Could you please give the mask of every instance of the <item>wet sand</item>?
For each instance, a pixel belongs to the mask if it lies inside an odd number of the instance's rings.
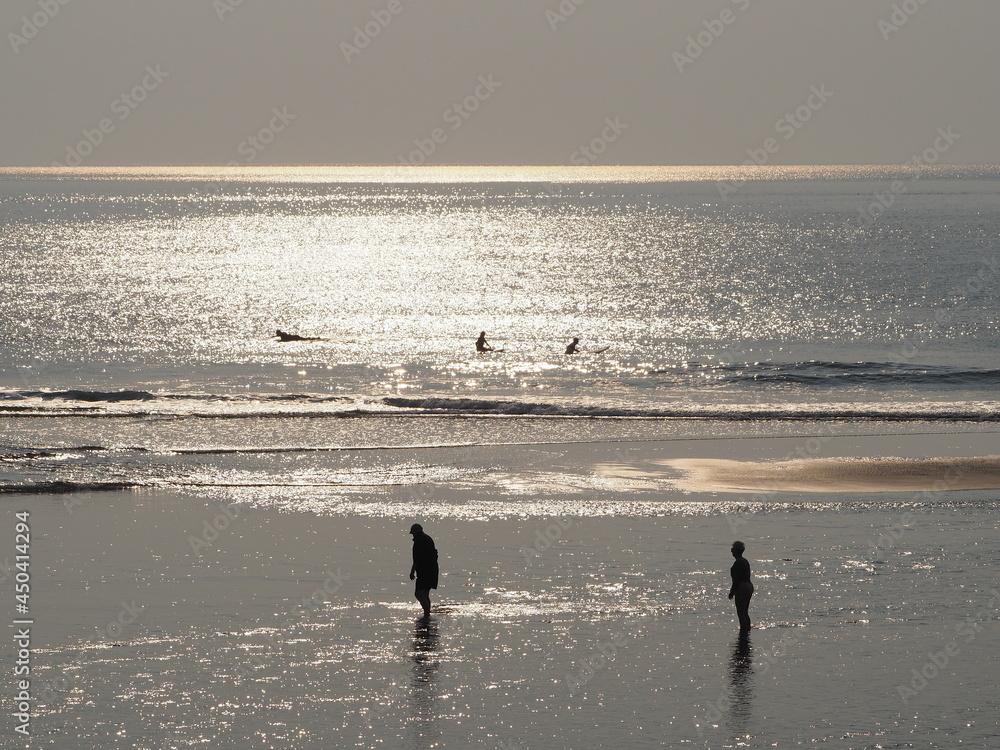
[[[958,458],[944,457],[922,459],[890,457],[805,459],[792,461],[759,462],[718,459],[680,459],[661,461],[665,465],[681,470],[685,476],[676,482],[680,488],[697,491],[789,492],[919,492],[973,489],[1000,489],[1000,456]]]
[[[984,748],[995,733],[993,694],[995,667],[995,560],[999,554],[996,493],[968,490],[925,494],[845,493],[743,497],[680,488],[684,473],[659,461],[736,456],[751,463],[781,457],[802,438],[769,441],[688,441],[442,450],[435,461],[481,467],[458,481],[351,493],[345,488],[301,488],[312,499],[298,510],[288,490],[161,490],[5,497],[8,522],[16,510],[30,510],[33,530],[35,746],[63,748],[159,747],[205,742],[214,747],[535,747],[790,746],[820,742],[840,748],[953,741]],[[431,622],[422,625],[407,575],[411,521],[421,521],[441,549],[442,577]],[[734,607],[726,598],[731,540],[744,539],[756,586],[749,644],[738,641]],[[895,438],[900,453],[958,453],[984,444],[981,436]],[[954,640],[958,651],[926,686],[903,699],[898,689]],[[826,451],[885,453],[888,438],[832,438],[822,444]],[[639,472],[661,470],[645,489],[597,468],[614,464]],[[12,645],[6,643],[0,657],[11,665]],[[971,617],[979,629],[958,633]]]

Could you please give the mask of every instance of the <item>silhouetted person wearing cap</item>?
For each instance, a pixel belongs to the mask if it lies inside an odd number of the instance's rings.
[[[749,562],[742,556],[746,545],[740,541],[735,541],[730,549],[735,561],[731,568],[731,574],[733,583],[728,598],[735,600],[739,621],[741,634],[747,634],[751,628],[751,622],[748,612],[750,601],[754,592],[754,588],[750,578],[750,569]]]
[[[409,532],[413,537],[413,547],[412,551],[413,563],[409,576],[410,580],[416,579],[415,590],[415,597],[424,609],[424,618],[429,617],[431,604],[429,590],[437,588],[439,571],[438,562],[438,554],[432,538],[423,532],[421,524],[413,524]]]

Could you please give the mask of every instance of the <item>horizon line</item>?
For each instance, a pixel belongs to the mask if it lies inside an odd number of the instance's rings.
[[[92,171],[122,169],[235,169],[333,169],[344,168],[421,170],[426,169],[564,169],[576,171],[618,169],[711,169],[832,168],[918,167],[930,169],[956,167],[999,167],[1000,163],[970,162],[960,162],[914,165],[908,162],[890,163],[822,163],[800,164],[757,164],[753,163],[719,164],[598,164],[576,165],[571,164],[457,163],[426,164],[378,163],[324,163],[246,164],[230,162],[222,164],[114,164],[69,166],[65,165],[0,165],[1,171]]]

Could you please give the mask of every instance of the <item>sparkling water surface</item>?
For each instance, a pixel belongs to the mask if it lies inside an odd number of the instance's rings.
[[[51,173],[0,174],[1,257],[0,368],[32,385],[75,384],[185,388],[375,392],[391,390],[476,393],[495,388],[524,395],[540,391],[599,397],[618,392],[625,398],[675,382],[655,376],[690,363],[827,362],[997,367],[996,214],[999,180],[992,170],[844,171],[806,180],[801,170],[770,170],[726,201],[720,198],[710,171],[688,173],[685,181],[626,182],[630,171],[622,169],[615,182],[584,181],[570,169],[556,182],[507,182],[352,184],[319,181],[275,182],[273,174],[235,171],[208,181],[127,172],[52,179]],[[857,214],[884,180],[902,176],[910,187],[897,208],[864,227]],[[269,338],[276,328],[331,339],[310,345],[277,343]],[[581,336],[583,349],[611,348],[567,363],[561,352],[572,336]],[[505,357],[475,357],[471,345],[481,329]]]

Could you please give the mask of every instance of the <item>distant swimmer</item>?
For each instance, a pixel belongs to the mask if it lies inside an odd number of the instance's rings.
[[[751,628],[751,622],[748,612],[750,601],[754,592],[754,588],[750,578],[750,569],[749,562],[742,556],[746,545],[740,541],[736,541],[732,544],[731,551],[735,561],[731,568],[732,586],[727,598],[735,600],[739,621],[741,634],[747,634]]]
[[[577,346],[579,342],[579,337],[574,337],[571,343],[567,347],[565,351],[565,355],[577,354],[578,350]]]
[[[423,532],[421,524],[413,524],[409,532],[413,537],[412,557],[413,562],[409,576],[410,580],[415,580],[415,597],[422,606],[425,619],[429,617],[431,604],[429,590],[437,588],[439,572],[438,561],[438,554],[432,538]]]
[[[275,334],[278,339],[282,342],[299,341],[320,341],[325,339],[317,337],[305,337],[284,332],[278,329]]]
[[[485,331],[482,331],[479,336],[476,342],[476,348],[478,352],[503,352],[505,349],[494,349],[486,340],[486,335]]]

